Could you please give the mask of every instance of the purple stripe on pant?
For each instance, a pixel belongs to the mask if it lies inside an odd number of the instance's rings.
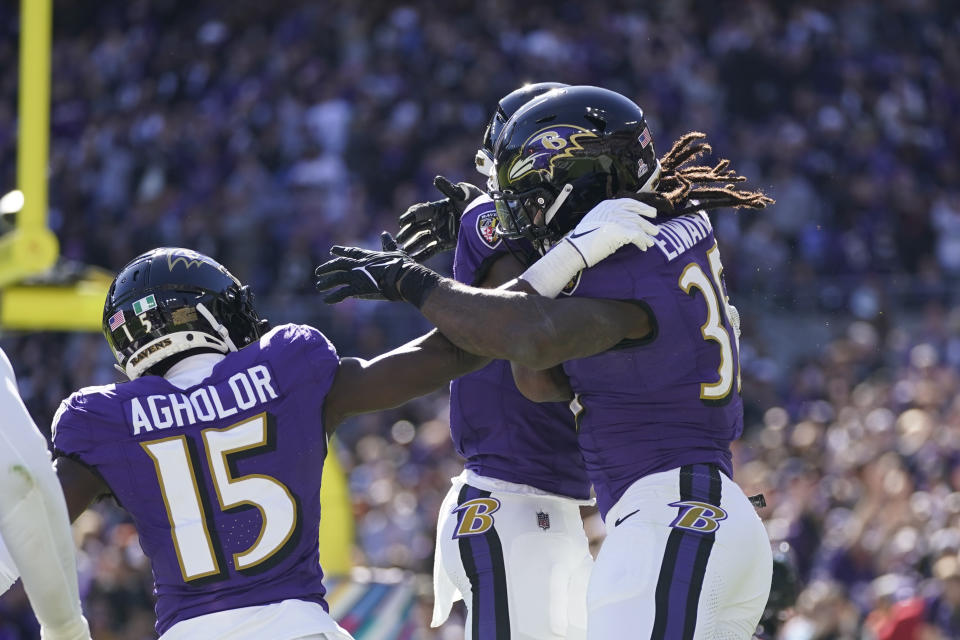
[[[715,538],[715,533],[699,533],[683,529],[670,585],[667,624],[663,638],[678,639],[690,638],[695,627],[699,596],[707,563]],[[688,495],[681,494],[681,500],[693,500],[710,503],[719,498],[719,473],[709,465],[698,464],[683,468],[691,470],[691,489]],[[685,484],[681,480],[681,487]]]
[[[502,548],[494,525],[486,531],[473,535],[461,536],[459,540],[461,559],[473,591],[471,611],[472,621],[470,633],[476,635],[471,640],[508,640],[510,636],[509,614],[507,600],[505,571]],[[490,492],[466,485],[461,504],[473,499],[490,497]]]

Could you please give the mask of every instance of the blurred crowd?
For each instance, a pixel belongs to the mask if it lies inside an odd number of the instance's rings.
[[[925,308],[921,324],[908,330],[896,323],[854,321],[821,351],[799,361],[776,390],[756,375],[757,354],[746,348],[743,387],[748,416],[747,432],[736,448],[736,478],[746,491],[764,492],[769,506],[761,511],[775,548],[784,550],[793,561],[802,590],[778,637],[787,640],[837,639],[930,640],[960,638],[960,337],[960,307],[948,311],[936,302]]]
[[[728,276],[740,291],[777,292],[836,280],[842,289],[880,276],[893,286],[907,273],[932,289],[960,273],[960,107],[958,13],[950,0],[839,1],[834,3],[739,1],[734,12],[710,0],[685,0],[641,6],[626,0],[609,0],[600,7],[573,1],[512,3],[502,0],[397,3],[393,2],[210,0],[112,0],[99,3],[56,3],[53,59],[51,187],[52,220],[66,256],[113,269],[157,243],[189,246],[218,256],[258,289],[276,294],[309,289],[308,271],[336,240],[375,244],[377,234],[412,202],[436,196],[430,184],[435,173],[478,180],[470,165],[497,98],[530,80],[595,84],[621,91],[644,107],[659,151],[692,128],[708,133],[717,154],[776,197],[779,205],[768,213],[723,216]],[[0,77],[0,183],[14,185],[16,73]],[[0,5],[0,68],[16,69],[16,3]]]
[[[260,305],[274,322],[303,321],[323,328],[343,354],[371,356],[426,329],[416,314],[396,306],[366,303],[323,308],[311,293],[310,273],[334,242],[372,246],[410,203],[435,198],[433,175],[481,182],[471,162],[497,98],[530,80],[600,85],[623,92],[644,106],[659,152],[686,130],[704,130],[720,156],[778,200],[770,211],[739,214],[721,210],[715,219],[730,291],[747,309],[743,350],[747,434],[737,450],[739,479],[746,489],[767,493],[770,535],[796,563],[803,590],[777,637],[794,640],[871,637],[886,640],[960,638],[960,404],[960,316],[954,309],[960,250],[960,13],[949,0],[798,2],[759,0],[734,4],[689,0],[664,3],[481,0],[448,2],[185,0],[106,0],[96,3],[55,2],[51,124],[50,217],[66,258],[117,270],[135,254],[158,245],[184,246],[212,254],[258,292]],[[341,430],[339,452],[351,476],[361,564],[430,570],[436,509],[460,465],[449,442],[446,394],[439,393],[392,412],[356,419]],[[130,523],[117,508],[103,503],[77,525],[85,601],[98,638],[133,640],[152,637],[149,568]],[[62,397],[80,386],[115,381],[111,356],[98,335],[4,337],[29,408],[44,429]],[[17,75],[0,75],[0,192],[14,186]],[[804,331],[780,336],[805,351],[797,363],[785,361],[768,326],[781,311],[812,322],[833,321],[822,347],[804,344]],[[0,599],[0,640],[34,637],[21,592]],[[17,3],[0,3],[0,69],[17,69]],[[598,538],[603,533],[594,516],[586,524]],[[902,321],[922,310],[922,323]]]

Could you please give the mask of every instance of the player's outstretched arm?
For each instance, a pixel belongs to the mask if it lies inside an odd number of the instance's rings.
[[[564,239],[521,275],[519,280],[501,287],[502,296],[484,294],[451,283],[431,284],[427,278],[411,279],[411,285],[427,284],[421,311],[453,342],[467,351],[512,360],[517,385],[529,399],[537,401],[557,401],[569,399],[572,394],[563,372],[546,370],[567,360],[596,354],[611,347],[624,338],[642,338],[650,332],[651,322],[645,310],[632,302],[577,298],[558,301],[552,300],[575,274],[598,263],[628,243],[644,251],[652,246],[660,229],[651,221],[657,216],[654,209],[633,199],[604,200],[591,210]],[[501,328],[498,332],[483,331],[483,325]]]
[[[406,254],[398,250],[372,251],[356,248],[335,247],[332,252],[339,257],[317,268],[317,288],[324,290],[341,286],[323,299],[327,302],[338,302],[350,296],[381,297],[391,300],[404,300],[414,305],[455,345],[468,352],[489,358],[510,360],[537,370],[549,368],[567,360],[589,356],[606,350],[625,338],[643,338],[650,332],[651,324],[648,315],[640,306],[629,302],[581,298],[554,300],[542,296],[523,279],[493,291],[468,287],[446,278],[415,262]],[[384,237],[385,247],[392,243],[392,238]]]
[[[480,368],[487,363],[488,359],[465,352],[435,330],[398,348],[369,360],[347,357],[342,359],[332,386],[325,400],[324,419],[326,430],[331,433],[344,419],[353,415],[383,410],[402,405],[412,399],[434,391],[455,378]]]
[[[645,311],[634,303],[583,298],[555,301],[544,296],[554,295],[579,271],[598,262],[629,242],[643,250],[650,247],[658,230],[647,218],[655,215],[630,199],[606,201],[590,212],[562,242],[510,289],[490,292],[460,285],[418,264],[399,248],[388,233],[382,236],[383,251],[373,251],[352,247],[332,247],[334,258],[316,269],[316,287],[322,291],[331,290],[322,299],[331,304],[352,296],[406,301],[418,307],[455,345],[471,353],[491,358],[507,359],[536,370],[549,368],[569,359],[589,356],[606,350],[624,338],[642,338],[650,332],[650,320]]]
[[[67,510],[51,464],[45,440],[36,428],[18,394],[12,368],[5,356],[0,351],[0,414],[4,419],[0,431],[0,532],[19,571],[45,640],[89,640],[90,634],[86,621],[82,616],[79,598],[74,543],[67,519]]]
[[[466,351],[493,358],[510,360],[535,370],[547,369],[568,360],[586,357],[605,351],[625,338],[638,339],[646,336],[651,330],[651,323],[646,311],[639,305],[622,301],[581,298],[554,300],[540,296],[522,279],[493,291],[480,290],[443,279],[426,297],[420,309],[424,316],[455,344]]]

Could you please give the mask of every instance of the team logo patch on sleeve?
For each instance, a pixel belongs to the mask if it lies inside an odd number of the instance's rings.
[[[477,232],[481,240],[490,248],[494,248],[500,244],[501,238],[497,230],[498,219],[495,211],[492,210],[481,214],[477,217]]]

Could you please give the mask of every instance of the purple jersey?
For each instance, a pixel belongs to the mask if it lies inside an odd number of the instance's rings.
[[[320,332],[308,326],[282,325],[238,352],[228,354],[200,384],[182,390],[159,376],[147,376],[126,383],[82,389],[63,402],[54,422],[54,446],[58,455],[74,458],[97,472],[135,522],[144,552],[151,559],[156,593],[157,632],[162,633],[181,620],[215,612],[294,599],[316,602],[326,607],[318,556],[321,472],[328,447],[323,422],[323,404],[340,362],[334,348]]]
[[[739,356],[737,339],[727,317],[720,259],[709,218],[703,213],[695,213],[661,223],[655,246],[643,253],[631,244],[581,274],[573,296],[641,301],[649,309],[656,324],[651,338],[641,341],[626,341],[606,352],[563,364],[580,406],[578,417],[580,447],[597,495],[598,505],[603,516],[633,482],[646,475],[694,463],[716,463],[732,478],[730,442],[739,437],[743,426],[742,403],[739,391]]]
[[[500,360],[451,382],[451,430],[456,449],[466,460],[466,467],[484,476],[535,487],[545,491],[580,499],[589,498],[589,484],[576,440],[573,416],[566,403],[534,403],[526,399],[515,386],[509,362]],[[496,214],[492,200],[485,196],[474,201],[463,214],[454,261],[454,278],[463,283],[473,285],[481,283],[493,263],[512,249],[520,254],[529,253],[532,249],[516,242],[510,247],[496,232]]]

